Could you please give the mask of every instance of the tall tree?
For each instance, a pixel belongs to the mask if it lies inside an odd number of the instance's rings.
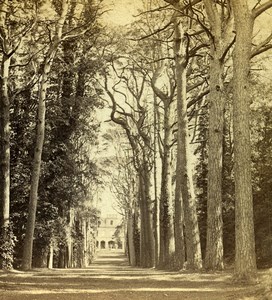
[[[234,150],[234,170],[236,203],[235,210],[236,237],[235,260],[235,276],[240,280],[251,280],[256,278],[256,268],[255,245],[254,235],[253,212],[251,177],[251,152],[250,148],[249,105],[250,98],[249,93],[248,79],[250,68],[251,47],[253,27],[253,22],[252,17],[247,0],[239,0],[237,1],[232,1],[234,15],[236,35],[236,41],[233,60],[234,66],[234,72],[233,76],[234,84],[233,118]]]
[[[209,106],[209,124],[208,157],[208,187],[207,210],[207,234],[205,260],[205,267],[212,270],[223,269],[223,230],[222,207],[222,168],[223,146],[224,109],[225,104],[224,77],[224,67],[226,55],[234,40],[234,35],[232,31],[233,27],[233,20],[230,7],[222,3],[218,5],[214,2],[208,0],[204,0],[204,4],[208,19],[210,28],[208,32],[210,43],[210,67],[209,71],[210,83]]]
[[[192,57],[197,49],[204,47],[198,45],[190,51],[189,46],[188,21],[184,16],[184,11],[188,10],[188,6],[180,1],[165,1],[173,5],[176,10],[172,18],[174,26],[175,38],[174,43],[175,67],[175,76],[177,88],[177,149],[176,172],[175,207],[175,219],[176,253],[177,258],[182,268],[184,258],[183,253],[182,237],[183,231],[183,214],[184,216],[186,252],[188,268],[193,269],[200,269],[202,266],[202,262],[198,222],[197,218],[196,201],[195,193],[194,189],[192,167],[190,162],[189,135],[189,125],[187,113],[189,107],[204,96],[199,94],[191,103],[187,103],[187,66],[191,55]],[[196,86],[202,85],[197,82]]]
[[[235,232],[236,240],[235,247],[235,276],[237,280],[243,280],[248,281],[255,280],[256,274],[256,265],[255,244],[253,215],[252,187],[251,168],[250,128],[250,95],[249,86],[250,60],[252,56],[260,51],[263,45],[260,44],[261,48],[252,50],[252,44],[254,19],[266,10],[272,6],[272,1],[268,1],[259,6],[255,6],[251,12],[248,0],[232,0],[231,3],[233,10],[236,35],[236,41],[233,58],[234,69],[233,74],[234,87],[233,116],[234,154],[234,169],[235,191],[236,202],[235,203]]]
[[[190,159],[189,136],[189,129],[187,113],[187,67],[189,56],[187,47],[186,28],[185,22],[182,22],[181,17],[175,14],[174,19],[175,38],[174,45],[175,62],[177,89],[177,122],[178,126],[177,133],[177,153],[176,176],[175,201],[175,226],[176,256],[181,267],[183,267],[184,255],[183,245],[184,241],[182,237],[183,233],[183,221],[185,226],[187,265],[188,269],[198,269],[202,268],[202,262],[199,231],[196,209],[196,200],[193,181],[192,167]],[[182,220],[184,215],[184,221]]]
[[[11,50],[13,50],[8,39],[8,29],[6,25],[7,20],[7,16],[9,11],[8,1],[3,1],[0,8],[1,14],[0,13],[1,26],[0,24],[1,31],[1,35],[2,45],[3,52],[1,62],[1,77],[0,82],[1,86],[0,93],[1,120],[0,118],[1,124],[0,125],[1,135],[0,137],[1,147],[0,153],[1,157],[0,162],[1,162],[0,177],[1,194],[0,198],[1,206],[1,226],[5,227],[8,226],[9,220],[9,205],[10,171],[9,167],[10,163],[10,129],[9,114],[10,106],[9,102],[8,83],[10,65],[12,54]]]
[[[175,248],[174,239],[174,209],[172,187],[173,168],[172,149],[174,137],[173,134],[173,121],[175,120],[174,111],[174,103],[175,86],[174,82],[171,82],[171,78],[168,78],[170,82],[169,86],[165,92],[157,86],[157,82],[163,74],[165,67],[164,64],[158,67],[152,79],[152,87],[155,94],[163,103],[163,130],[162,153],[161,191],[160,198],[160,239],[159,266],[161,268],[173,268]]]
[[[28,6],[25,1],[20,2],[16,1],[12,2],[6,0],[1,2],[0,7],[0,35],[1,55],[0,78],[0,202],[1,206],[0,219],[1,232],[3,239],[8,238],[8,232],[6,232],[10,223],[10,137],[11,133],[10,128],[10,104],[11,100],[10,81],[10,69],[12,60],[18,51],[22,43],[23,39],[31,29],[35,22],[35,18],[31,13],[32,4]],[[28,12],[25,13],[25,8]],[[12,92],[15,93],[14,89]]]

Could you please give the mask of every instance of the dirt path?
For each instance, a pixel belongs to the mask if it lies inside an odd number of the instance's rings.
[[[48,270],[40,269],[29,272],[24,272],[16,271],[8,273],[0,273],[0,300],[7,300],[85,300],[89,299],[102,300],[144,300],[153,300],[168,299],[170,300],[197,299],[217,300],[226,299],[232,300],[237,299],[258,299],[244,296],[250,294],[254,287],[233,286],[230,281],[230,274],[191,274],[144,269],[129,267],[123,254],[117,251],[101,252],[96,261],[91,267],[85,269],[58,269]]]

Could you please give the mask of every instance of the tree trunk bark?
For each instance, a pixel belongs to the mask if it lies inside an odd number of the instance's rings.
[[[174,261],[175,246],[174,241],[173,206],[172,187],[172,166],[171,149],[171,145],[173,141],[172,128],[172,124],[173,120],[172,115],[172,104],[170,99],[164,102],[164,136],[163,147],[162,170],[161,185],[160,208],[160,247],[159,264],[159,268],[172,268]]]
[[[177,89],[177,147],[176,170],[175,199],[174,201],[175,205],[174,225],[175,241],[175,264],[177,269],[181,269],[184,267],[185,259],[185,243],[183,225],[184,227],[184,212],[182,194],[182,154],[183,156],[182,149],[182,132],[185,128],[182,128],[183,123],[182,120],[183,102],[183,98],[185,95],[185,102],[186,100],[186,90],[184,95],[183,92],[183,88],[184,84],[183,80],[183,72],[185,72],[184,65],[185,54],[182,46],[183,32],[180,27],[180,20],[176,16],[174,25],[175,27],[175,39],[174,44],[175,58],[175,62]]]
[[[73,266],[73,241],[72,232],[74,224],[75,217],[73,208],[69,207],[70,208],[67,208],[69,216],[69,221],[67,225],[66,235],[67,245],[67,266],[68,268],[72,268]]]
[[[177,107],[178,129],[177,146],[178,150],[176,182],[176,202],[178,211],[177,220],[177,229],[181,232],[182,210],[184,208],[185,233],[186,243],[187,265],[187,269],[198,269],[202,268],[202,262],[199,231],[197,215],[195,192],[194,191],[192,168],[190,161],[190,157],[187,110],[187,94],[186,87],[187,83],[186,76],[186,46],[184,42],[184,31],[180,19],[176,17],[175,22],[175,53],[176,67],[177,89]],[[184,254],[181,252],[180,260],[184,259]],[[183,202],[183,206],[180,202],[180,191]],[[180,239],[183,237],[177,237]],[[181,247],[181,241],[179,241]]]
[[[53,264],[54,252],[54,246],[52,241],[50,242],[49,255],[48,264],[48,268],[51,269],[53,268]]]
[[[135,254],[136,266],[140,266],[140,237],[139,220],[140,214],[139,209],[140,211],[139,205],[140,204],[135,202],[133,212],[134,210],[133,217],[133,227],[134,231],[133,234],[134,240]]]
[[[154,239],[153,228],[152,211],[151,207],[150,186],[150,172],[148,169],[147,164],[145,161],[140,172],[140,198],[141,228],[141,249],[140,253],[141,257],[141,267],[153,267],[155,262],[154,251]]]
[[[251,49],[253,26],[253,19],[249,9],[247,0],[232,0],[236,33],[236,42],[233,59],[234,68],[234,74],[233,78],[234,84],[233,116],[234,144],[234,169],[235,191],[235,233],[236,237],[235,262],[235,276],[237,280],[251,281],[256,279],[256,267],[255,244],[254,234],[253,211],[251,171],[250,124],[249,125],[250,115],[250,99],[248,78],[250,70],[250,65]]]
[[[157,126],[158,121],[157,119],[158,109],[157,98],[155,94],[154,95],[154,108],[153,112],[154,116],[154,199],[154,214],[153,218],[154,222],[154,232],[155,246],[154,244],[155,250],[155,266],[157,267],[159,263],[160,241],[160,208],[159,210],[160,204],[160,200],[158,190],[158,185],[159,187],[157,175],[158,177],[158,147],[157,143],[159,142],[158,139],[158,124]]]
[[[41,79],[39,87],[39,93],[38,120],[36,138],[36,143],[34,155],[33,166],[31,177],[31,181],[30,196],[28,212],[29,212],[28,217],[26,229],[26,235],[24,241],[24,247],[22,269],[25,270],[31,269],[32,265],[32,260],[33,240],[35,225],[36,214],[38,193],[39,177],[40,177],[41,161],[42,151],[44,139],[45,123],[45,104],[47,85],[48,74],[50,70],[50,64],[48,63],[44,68],[44,73]]]
[[[211,52],[210,73],[210,83],[209,106],[209,128],[208,151],[208,189],[207,212],[207,232],[206,243],[205,264],[205,268],[209,270],[221,270],[224,268],[223,259],[223,232],[222,209],[222,162],[223,140],[224,114],[224,107],[223,82],[222,78],[223,72],[223,66],[215,50]]]
[[[88,225],[86,220],[84,219],[82,220],[83,226],[82,225],[83,237],[83,267],[87,267],[88,265],[88,254],[89,256],[88,249]]]
[[[132,210],[128,212],[127,221],[127,227],[128,241],[129,257],[130,265],[132,266],[136,266],[135,246],[134,235],[134,226]]]
[[[10,58],[3,54],[1,66],[0,87],[0,147],[0,185],[1,187],[0,192],[1,214],[1,226],[4,231],[8,227],[9,223],[10,207],[10,104],[8,92],[8,83],[10,63]]]
[[[206,246],[205,265],[206,269],[215,270],[221,270],[224,268],[223,259],[223,231],[222,208],[222,162],[223,140],[224,114],[225,101],[224,92],[224,65],[227,53],[230,48],[231,44],[234,40],[232,11],[228,6],[223,7],[212,1],[208,0],[204,0],[204,5],[209,21],[211,34],[209,34],[210,42],[210,67],[209,74],[210,80],[209,109],[209,129],[208,152],[208,188],[207,211],[207,231]]]

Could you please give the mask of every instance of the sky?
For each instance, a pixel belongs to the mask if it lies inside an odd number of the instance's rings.
[[[104,2],[106,6],[110,9],[104,16],[104,21],[109,24],[116,25],[124,25],[128,24],[133,21],[133,16],[137,14],[137,10],[141,5],[141,1],[121,0],[105,0]]]
[[[104,160],[108,157],[111,161],[116,154],[116,152],[114,143],[110,143],[109,141],[103,139],[103,135],[109,132],[112,122],[109,123],[111,110],[106,107],[97,111],[97,119],[101,122],[99,136],[99,140],[100,142],[94,150],[92,154],[100,167],[103,168],[107,171]],[[110,214],[118,214],[117,211],[115,201],[115,197],[112,193],[108,182],[109,178],[107,176],[101,178],[104,183],[102,187],[98,189],[97,193],[95,196],[95,200],[96,206],[101,212],[102,218]]]

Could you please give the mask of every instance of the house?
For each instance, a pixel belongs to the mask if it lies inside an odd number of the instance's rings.
[[[124,250],[125,245],[124,232],[122,221],[118,215],[112,214],[108,214],[105,218],[101,218],[101,220],[99,223],[96,240],[96,245],[97,249],[120,249]]]

